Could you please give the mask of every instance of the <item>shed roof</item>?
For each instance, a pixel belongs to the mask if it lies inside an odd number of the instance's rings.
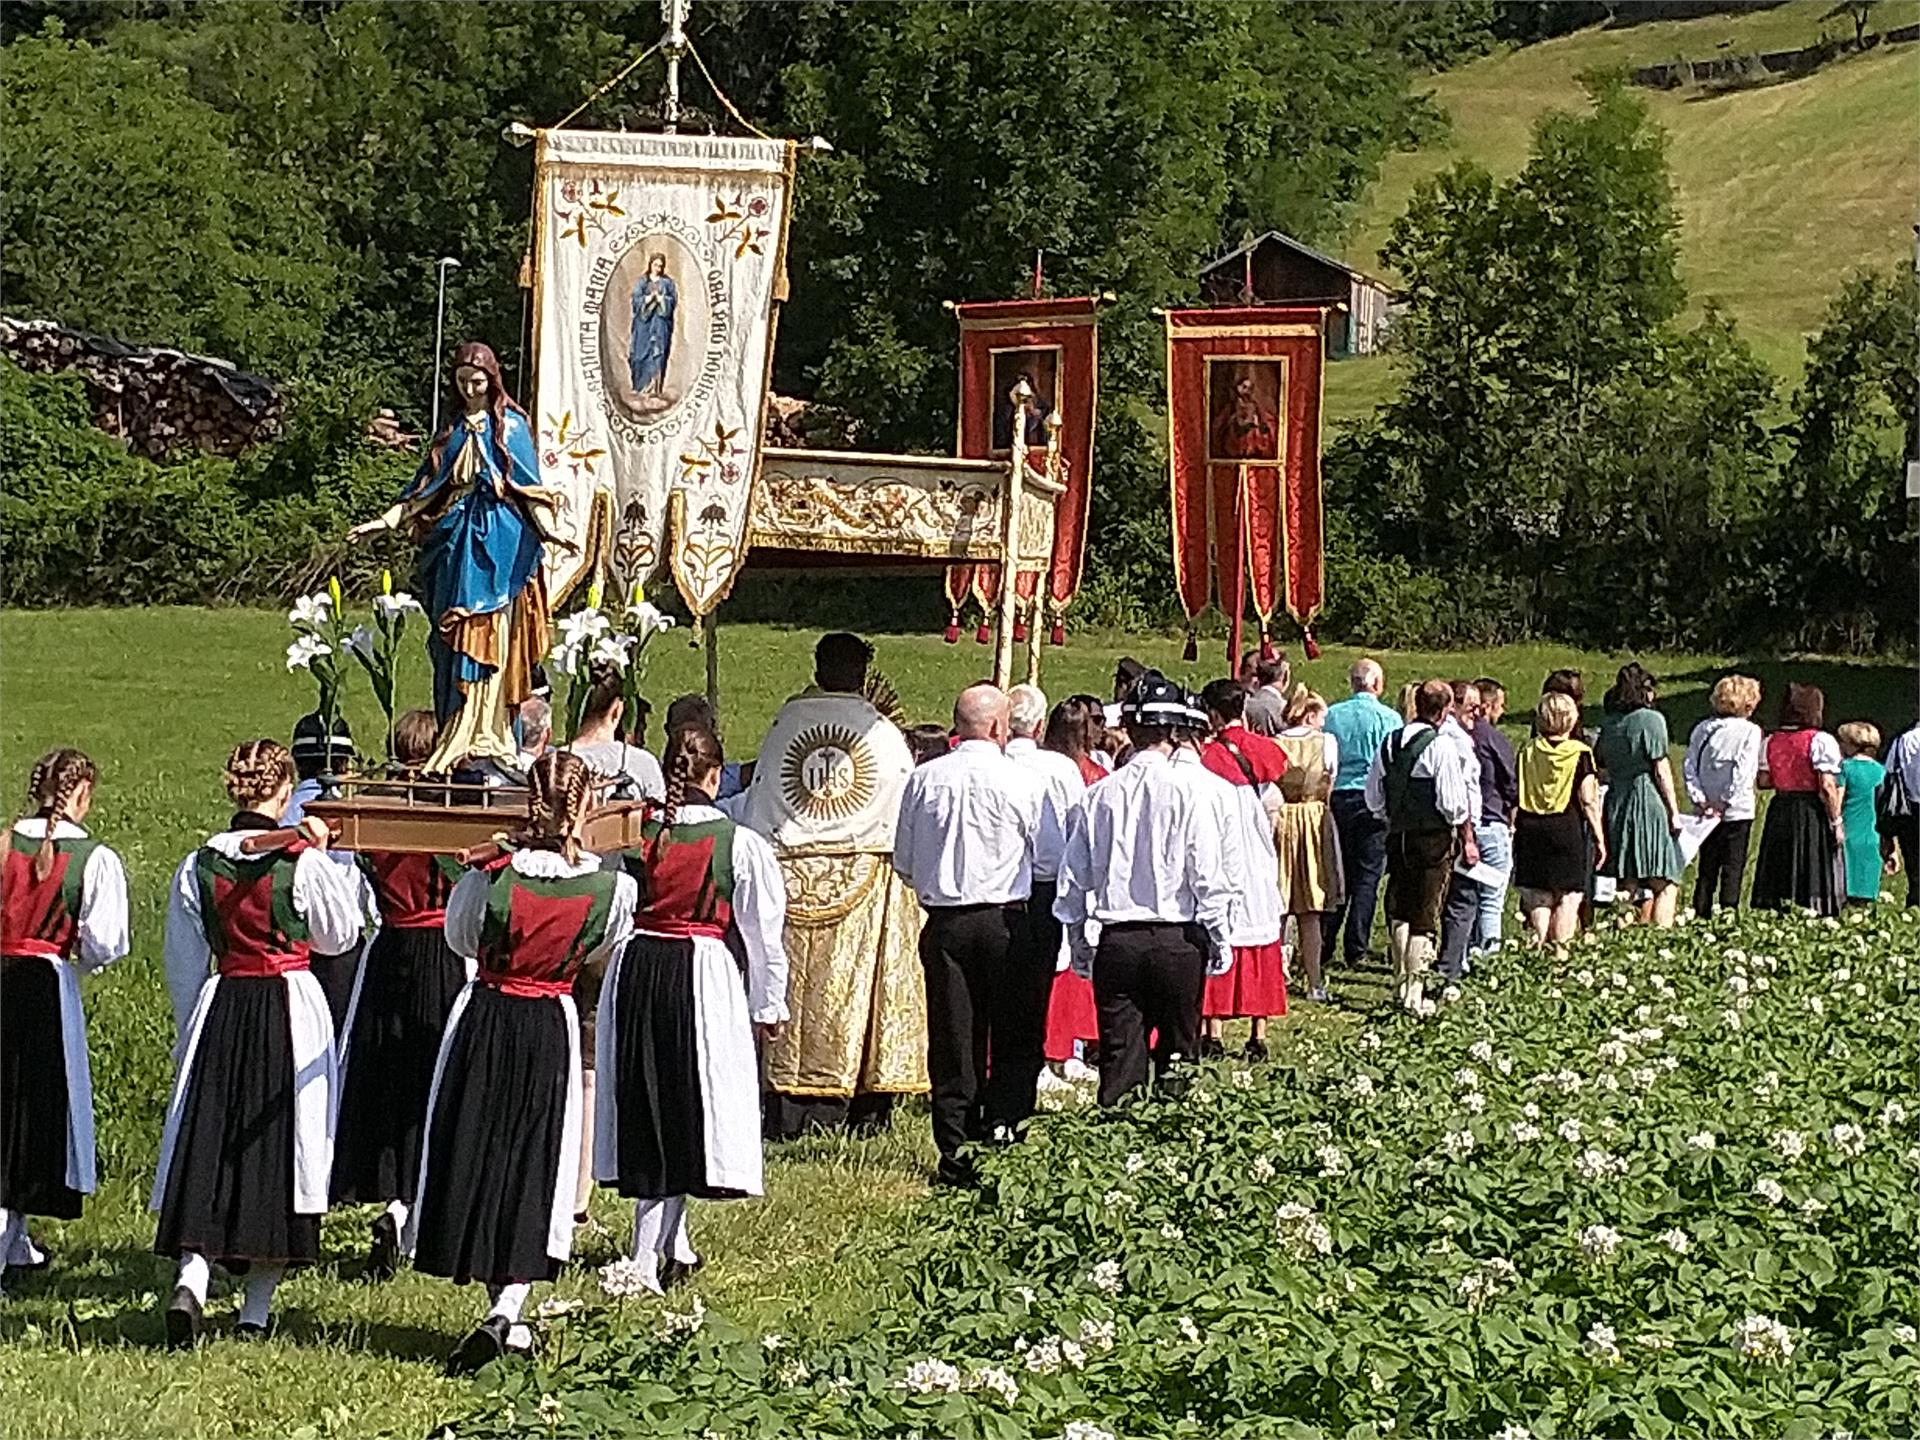
[[[1199,274],[1206,275],[1244,257],[1269,242],[1277,243],[1328,267],[1342,272],[1350,277],[1389,294],[1395,293],[1392,286],[1378,277],[1345,263],[1277,230],[1268,230],[1203,265]]]

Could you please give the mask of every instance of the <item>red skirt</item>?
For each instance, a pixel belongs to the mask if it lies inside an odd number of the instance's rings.
[[[1044,1045],[1044,1057],[1050,1062],[1063,1062],[1073,1057],[1075,1041],[1096,1042],[1098,1037],[1098,1024],[1092,984],[1068,969],[1057,972],[1051,992]]]
[[[1276,941],[1268,945],[1253,947],[1235,947],[1233,965],[1225,973],[1207,978],[1203,1000],[1203,1017],[1209,1019],[1246,1018],[1268,1018],[1287,1014],[1287,1001],[1282,942]]]

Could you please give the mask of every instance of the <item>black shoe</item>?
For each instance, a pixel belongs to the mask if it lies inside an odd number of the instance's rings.
[[[501,1358],[507,1352],[506,1342],[512,1325],[505,1316],[490,1315],[464,1340],[448,1361],[447,1370],[450,1375],[470,1375],[476,1373],[493,1361]]]
[[[1261,1038],[1249,1038],[1242,1055],[1247,1061],[1256,1063],[1268,1060],[1269,1052],[1266,1041]]]
[[[398,1227],[392,1213],[383,1213],[371,1225],[371,1241],[367,1264],[367,1275],[370,1280],[384,1280],[392,1278],[399,1268],[400,1246]]]
[[[1211,1036],[1203,1036],[1200,1041],[1199,1056],[1200,1060],[1211,1060],[1223,1058],[1226,1054],[1223,1042],[1220,1038]]]
[[[696,1273],[704,1267],[704,1261],[699,1259],[690,1263],[681,1261],[676,1258],[668,1257],[660,1264],[658,1278],[663,1291],[671,1291],[688,1283]]]
[[[198,1344],[203,1316],[202,1306],[191,1290],[184,1286],[177,1286],[163,1314],[168,1348],[175,1349],[192,1349]]]
[[[233,1338],[240,1343],[253,1343],[264,1342],[268,1337],[269,1330],[267,1325],[242,1320],[237,1323],[233,1332]]]

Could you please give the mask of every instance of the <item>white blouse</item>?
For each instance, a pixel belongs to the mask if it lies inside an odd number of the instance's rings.
[[[455,884],[447,905],[444,928],[448,946],[465,958],[478,960],[492,873],[483,869],[471,869]],[[514,872],[532,879],[572,879],[619,865],[618,856],[607,859],[585,852],[578,862],[569,862],[561,852],[537,849],[521,849],[513,851],[509,863]],[[631,936],[639,889],[631,876],[619,870],[602,942],[582,958],[583,966],[609,956]]]
[[[80,914],[76,917],[77,938],[76,965],[83,972],[95,971],[126,955],[130,948],[130,917],[128,887],[123,864],[117,853],[103,844],[92,849],[83,871]],[[46,820],[36,817],[16,821],[11,828],[21,836],[38,841],[46,835]],[[88,833],[78,825],[64,819],[56,825],[53,837],[56,841],[84,839]]]

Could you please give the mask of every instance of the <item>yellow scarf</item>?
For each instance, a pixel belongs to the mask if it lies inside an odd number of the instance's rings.
[[[1517,764],[1521,809],[1536,814],[1559,814],[1565,811],[1573,794],[1574,780],[1581,758],[1592,753],[1584,742],[1568,737],[1557,741],[1534,737],[1522,747]]]

